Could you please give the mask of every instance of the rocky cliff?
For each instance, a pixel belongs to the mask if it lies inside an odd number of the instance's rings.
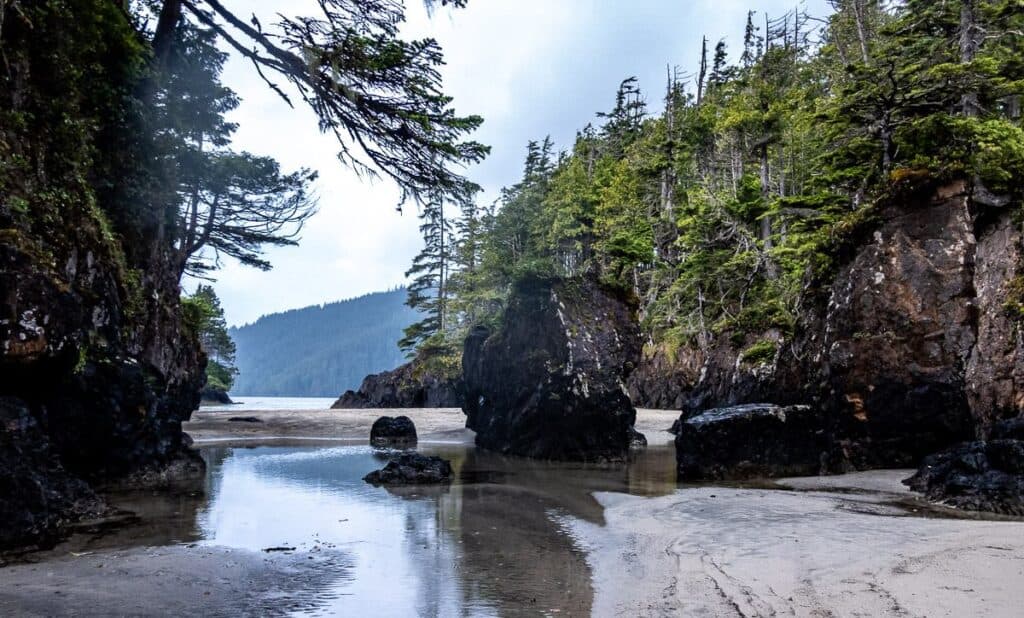
[[[331,407],[335,409],[387,408],[440,408],[461,407],[463,403],[461,380],[435,375],[415,362],[409,362],[393,370],[367,376],[357,391],[347,390]]]
[[[1010,209],[986,205],[973,198],[971,184],[960,181],[897,187],[892,196],[877,205],[869,221],[856,231],[830,280],[810,285],[795,335],[786,339],[777,330],[749,336],[738,346],[734,337],[725,334],[709,352],[695,384],[685,395],[684,418],[709,408],[765,401],[783,404],[809,404],[822,412],[833,452],[856,467],[914,465],[927,455],[956,442],[985,436],[994,420],[1019,415],[1024,408],[1024,352],[1019,324],[1012,308],[1020,286],[1021,233]],[[771,351],[752,360],[744,352],[756,345]]]
[[[619,294],[588,281],[565,281],[529,278],[515,284],[500,328],[494,333],[483,327],[475,328],[465,342],[463,368],[466,396],[467,427],[476,431],[477,445],[500,452],[546,459],[601,460],[625,458],[630,445],[635,414],[624,384],[640,357],[640,340],[633,306]]]
[[[169,467],[180,473],[196,472],[202,462],[187,449],[180,426],[198,403],[203,361],[195,337],[181,324],[177,272],[169,265],[171,247],[166,235],[168,196],[145,191],[151,179],[139,168],[145,146],[129,129],[134,120],[133,85],[140,55],[131,27],[114,2],[74,8],[48,2],[5,16],[2,35],[7,56],[0,89],[0,312],[0,411],[0,547],[53,540],[68,521],[101,511],[103,506],[89,487],[124,480],[166,480]],[[96,88],[95,83],[122,84],[121,88]]]

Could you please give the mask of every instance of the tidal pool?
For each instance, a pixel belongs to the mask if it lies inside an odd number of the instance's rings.
[[[466,616],[507,615],[527,611],[589,616],[593,602],[592,573],[583,548],[575,542],[566,521],[577,520],[603,526],[603,509],[594,492],[612,492],[648,496],[664,495],[677,490],[673,447],[653,446],[638,454],[630,464],[604,465],[539,462],[500,456],[463,445],[421,445],[420,452],[451,460],[456,479],[447,487],[374,488],[361,480],[365,474],[384,465],[388,454],[362,446],[302,446],[204,446],[200,451],[208,466],[204,496],[120,496],[118,505],[141,514],[139,523],[92,543],[109,548],[128,543],[149,545],[191,543],[259,552],[272,548],[293,548],[296,555],[338,551],[345,559],[335,578],[324,572],[302,613],[361,616],[461,615]]]

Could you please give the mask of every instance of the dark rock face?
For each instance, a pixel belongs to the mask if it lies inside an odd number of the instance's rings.
[[[960,444],[940,453],[927,457],[915,475],[904,481],[911,489],[923,493],[927,499],[967,510],[985,511],[1010,515],[1024,516],[1024,439],[993,439],[988,441],[977,441]]]
[[[720,479],[813,475],[828,471],[831,447],[821,414],[808,406],[780,406],[769,404],[748,404],[710,410],[681,422],[676,441],[679,480]]]
[[[0,218],[0,394],[5,422],[0,427],[0,511],[0,547],[53,541],[67,523],[95,511],[96,500],[88,488],[130,478],[144,480],[169,471],[201,470],[201,459],[187,448],[180,428],[199,402],[204,361],[195,338],[182,325],[175,252],[164,228],[175,206],[150,193],[140,176],[141,159],[131,147],[146,137],[132,133],[132,146],[115,134],[124,127],[133,127],[132,97],[108,91],[105,101],[92,100],[96,83],[108,84],[113,65],[132,64],[131,51],[117,46],[124,17],[117,7],[99,7],[83,16],[54,5],[39,5],[38,19],[49,25],[42,31],[28,25],[28,17],[4,22],[4,46],[16,55],[0,89],[0,113],[27,119],[20,125],[3,124],[3,142],[19,144],[15,163],[10,149],[0,149],[0,164],[5,170]],[[74,64],[82,70],[67,71],[68,50],[103,49],[108,42],[112,47]],[[53,100],[68,112],[56,119],[46,110]],[[115,150],[122,158],[97,160]],[[106,186],[112,177],[127,186]],[[89,185],[94,175],[102,179],[98,186]],[[49,44],[38,44],[43,31]],[[55,127],[79,126],[71,132]],[[20,213],[9,206],[20,202]]]
[[[623,383],[640,358],[640,343],[632,304],[594,283],[531,279],[518,283],[512,293],[502,327],[494,334],[482,327],[473,330],[465,342],[463,368],[466,396],[467,427],[476,431],[477,446],[509,454],[546,459],[581,460],[623,459],[628,452],[635,411]]]
[[[645,435],[631,427],[630,430],[630,436],[629,449],[632,450],[644,449],[649,445]]]
[[[404,415],[396,417],[382,416],[373,423],[370,434],[370,441],[372,445],[385,447],[390,446],[415,446],[417,442],[417,434],[414,424],[410,418]]]
[[[46,436],[35,417],[21,400],[0,396],[0,497],[0,523],[0,548],[7,548],[33,541],[43,546],[56,541],[62,523],[101,513],[107,508],[86,483],[69,474],[51,451]]]
[[[364,477],[364,481],[376,486],[383,485],[431,484],[445,483],[451,481],[452,471],[450,463],[440,457],[426,456],[416,453],[404,453],[389,461],[384,468],[372,472]]]
[[[663,348],[644,349],[637,367],[628,377],[626,384],[632,403],[639,408],[668,409],[679,409],[683,407],[686,393],[699,378],[704,358],[697,348],[685,348],[672,353]]]
[[[425,372],[412,361],[393,370],[367,376],[363,381],[358,391],[347,391],[332,405],[332,409],[395,408],[442,408],[461,407],[463,403],[461,381],[437,377]]]
[[[210,404],[221,405],[228,405],[234,403],[226,391],[206,385],[202,389],[200,395],[201,398],[200,405]]]
[[[710,347],[694,386],[684,394],[684,418],[713,408],[767,400],[782,405],[809,403],[822,412],[837,456],[858,468],[916,466],[925,456],[960,442],[985,436],[995,421],[1024,412],[1024,347],[1019,328],[1005,309],[1012,280],[1020,274],[1022,236],[1009,211],[989,208],[973,202],[968,183],[899,188],[891,198],[876,207],[874,221],[851,238],[830,281],[815,283],[804,296],[805,311],[792,339],[772,330],[748,336],[741,342],[726,332]],[[746,361],[743,352],[759,341],[774,343],[775,357]]]

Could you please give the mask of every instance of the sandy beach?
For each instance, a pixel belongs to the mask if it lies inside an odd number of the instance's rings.
[[[909,470],[882,470],[832,477],[784,479],[755,488],[701,485],[667,489],[649,496],[581,488],[586,476],[566,476],[565,502],[549,494],[560,486],[550,472],[531,486],[530,475],[543,473],[511,459],[506,462],[527,496],[548,492],[519,531],[500,530],[500,520],[474,520],[463,505],[461,527],[476,525],[496,543],[524,544],[539,527],[547,526],[579,560],[586,578],[584,602],[566,606],[558,615],[633,616],[972,616],[1018,616],[1024,601],[1024,522],[969,519],[923,503],[901,485]],[[50,551],[20,557],[0,570],[0,615],[170,615],[201,611],[204,615],[289,614],[345,607],[344,596],[331,600],[331,591],[357,561],[352,555],[310,537],[288,552],[263,552],[196,542],[187,531],[169,540],[129,547],[78,537]],[[470,452],[473,434],[464,428],[461,410],[338,410],[197,412],[185,428],[199,448],[285,443],[334,447],[366,443],[370,424],[382,413],[409,415],[417,425],[421,443]],[[668,448],[674,411],[640,410],[637,425],[653,445]],[[496,613],[552,613],[515,597]],[[486,562],[493,544],[463,558]],[[546,540],[516,559],[525,560],[554,541]],[[547,608],[557,607],[561,592],[544,595]],[[163,517],[175,518],[178,506],[173,501]],[[229,421],[239,416],[260,418],[259,422]],[[513,500],[500,510],[516,509]]]

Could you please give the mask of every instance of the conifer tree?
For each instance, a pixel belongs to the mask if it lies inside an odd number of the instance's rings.
[[[451,262],[451,221],[446,217],[444,200],[438,195],[423,206],[420,216],[421,220],[420,230],[424,241],[424,247],[414,260],[412,265],[405,275],[413,278],[408,287],[407,305],[423,313],[423,318],[405,329],[405,335],[398,345],[411,355],[427,341],[442,343],[448,328],[447,304],[449,291],[447,286]]]

